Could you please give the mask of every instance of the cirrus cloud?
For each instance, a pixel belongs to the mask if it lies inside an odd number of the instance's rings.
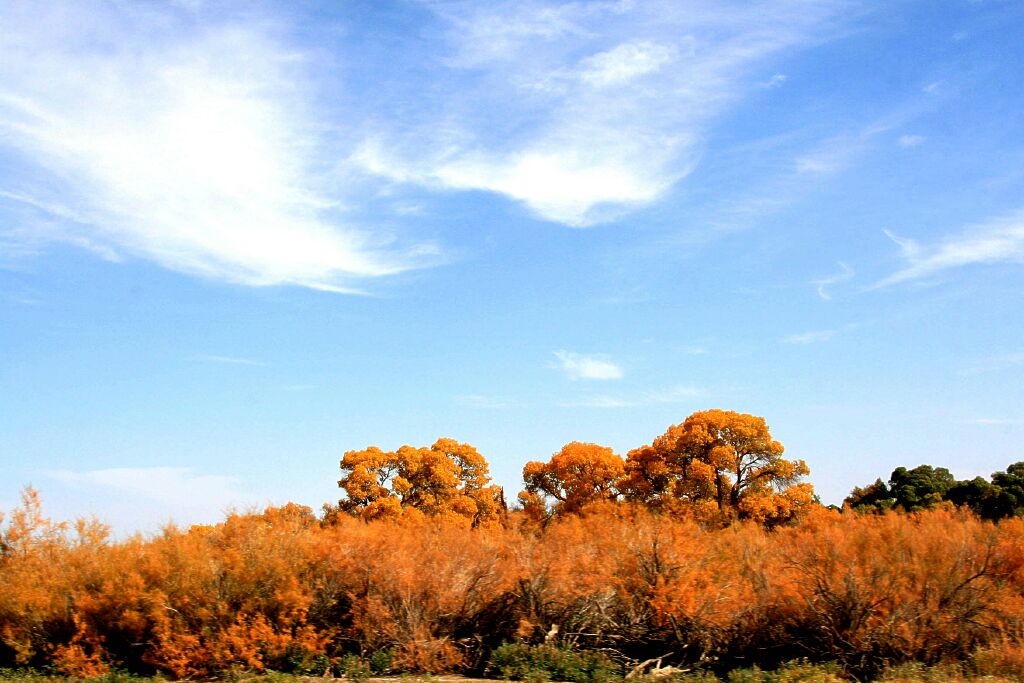
[[[572,380],[616,380],[622,378],[624,373],[621,367],[603,355],[598,354],[590,355],[561,350],[554,353],[559,363],[558,367]]]
[[[171,8],[81,3],[6,4],[0,11],[5,36],[0,43],[0,151],[9,154],[19,172],[7,174],[0,198],[3,208],[33,228],[14,236],[40,244],[57,241],[85,243],[114,255],[127,254],[149,259],[173,270],[250,285],[292,284],[333,291],[355,291],[359,280],[393,274],[429,263],[438,253],[431,244],[401,246],[389,235],[361,228],[345,218],[345,208],[326,174],[322,113],[316,110],[307,76],[310,58],[255,22],[215,21],[201,28]]]

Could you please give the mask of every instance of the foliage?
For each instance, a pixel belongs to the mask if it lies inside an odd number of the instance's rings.
[[[557,500],[557,512],[578,512],[587,505],[599,501],[610,501],[617,497],[616,486],[624,471],[624,461],[609,448],[590,443],[573,442],[566,445],[547,462],[530,462],[524,467],[523,476],[526,487],[520,499],[526,507],[539,505],[538,493]]]
[[[578,652],[571,649],[548,644],[530,645],[519,643],[505,643],[493,651],[487,669],[507,680],[540,681],[568,681],[574,683],[603,683],[621,678],[620,668],[601,652],[589,651]]]
[[[404,446],[393,452],[386,452],[375,446],[362,450],[346,452],[340,464],[344,476],[337,482],[348,496],[338,504],[341,510],[357,514],[367,520],[395,518],[408,513],[447,516],[468,521],[475,525],[493,523],[498,519],[502,500],[500,487],[489,485],[488,465],[472,445],[460,443],[452,439],[441,438],[428,448]]]
[[[887,485],[879,479],[865,487],[855,487],[843,503],[856,511],[878,513],[894,508],[907,512],[914,512],[950,503],[958,507],[966,507],[985,519],[997,520],[1024,514],[1024,461],[1010,465],[1005,471],[993,473],[989,482],[982,477],[957,482],[946,468],[921,465],[911,469],[900,467],[893,471]]]
[[[1024,671],[1024,519],[1014,516],[1024,484],[1024,466],[1014,464],[988,482],[953,482],[940,468],[918,467],[860,491],[859,500],[879,514],[851,514],[824,508],[810,500],[803,462],[784,460],[763,419],[719,410],[696,414],[623,460],[606,447],[573,442],[545,463],[530,463],[526,485],[555,500],[554,513],[538,525],[532,509],[502,511],[482,457],[469,445],[443,439],[430,448],[352,451],[345,456],[347,499],[318,518],[309,507],[292,504],[226,517],[221,523],[116,540],[94,519],[61,524],[45,517],[38,495],[30,489],[0,524],[0,667],[32,667],[72,679],[160,675],[180,680],[288,672],[293,675],[344,675],[353,680],[384,672],[481,674],[487,669],[529,679],[606,680],[648,661],[664,662],[658,673],[683,680],[712,680],[712,673],[746,681],[830,680],[827,677],[941,676],[953,665],[964,675],[1020,679]],[[991,497],[993,523],[971,512],[980,492]],[[963,493],[968,509],[957,510],[948,500]],[[914,660],[924,667],[916,673],[898,667]]]
[[[712,509],[724,518],[739,517],[773,524],[788,520],[812,502],[813,492],[809,484],[798,483],[809,471],[804,461],[790,461],[782,458],[783,446],[772,438],[764,418],[723,410],[708,410],[692,414],[681,424],[672,426],[651,444],[631,451],[627,456],[625,476],[619,486],[628,499],[667,509],[685,508],[705,517]]]

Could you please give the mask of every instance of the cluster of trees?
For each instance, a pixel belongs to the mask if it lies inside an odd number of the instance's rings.
[[[494,673],[506,645],[581,648],[610,656],[622,670],[655,660],[689,669],[773,665],[796,658],[835,663],[860,681],[899,661],[963,661],[984,652],[993,661],[1024,662],[1024,519],[1016,517],[1024,497],[1024,462],[986,479],[958,483],[942,468],[897,469],[888,482],[855,489],[843,511],[816,503],[803,461],[787,460],[762,418],[726,411],[700,411],[624,457],[596,444],[572,442],[546,460],[527,463],[517,509],[508,509],[502,490],[490,482],[486,460],[470,445],[443,438],[429,447],[349,451],[341,461],[344,500],[319,514],[296,504],[229,516],[221,523],[114,541],[99,522],[56,523],[44,516],[37,494],[26,490],[22,505],[0,520],[0,667],[41,667],[71,676],[95,676],[113,669],[191,679],[270,670],[340,675],[355,671]],[[850,507],[880,514],[851,514]]]
[[[803,461],[783,459],[783,446],[772,438],[764,418],[725,410],[708,410],[695,413],[653,441],[629,452],[625,458],[595,443],[570,442],[546,462],[530,461],[523,469],[525,489],[517,495],[521,508],[534,518],[575,512],[599,502],[640,503],[653,509],[692,514],[704,520],[753,519],[770,525],[788,521],[814,501],[812,485],[799,481],[810,472]],[[489,484],[486,462],[472,446],[443,438],[427,449],[405,446],[391,453],[375,447],[345,453],[341,462],[342,476],[339,483],[348,496],[339,503],[339,509],[369,519],[396,518],[403,515],[449,515],[469,521],[474,525],[498,523],[507,508],[501,488]]]
[[[183,680],[269,670],[341,675],[361,662],[378,671],[484,673],[503,643],[544,644],[598,651],[612,657],[624,671],[653,658],[684,669],[774,665],[795,658],[834,662],[863,681],[888,664],[912,660],[930,663],[971,657],[980,648],[994,648],[1019,662],[1024,649],[1017,638],[1024,627],[1024,520],[1013,519],[994,524],[969,513],[945,508],[913,514],[856,515],[813,506],[797,522],[771,530],[750,520],[723,526],[702,524],[687,514],[665,514],[640,503],[600,504],[538,523],[523,511],[510,511],[505,524],[472,526],[457,517],[414,515],[365,521],[349,514],[319,516],[298,504],[230,516],[222,523],[112,541],[100,524],[82,522],[71,526],[48,521],[31,492],[0,529],[0,667],[35,666],[71,676],[95,676],[114,668]]]
[[[945,468],[922,465],[909,469],[900,467],[893,471],[887,483],[878,478],[873,484],[862,487],[855,487],[844,503],[855,510],[877,512],[895,509],[907,512],[915,512],[947,503],[960,507],[967,507],[983,518],[997,520],[1024,514],[1024,462],[1016,462],[1005,470],[993,473],[989,481],[980,476],[970,480],[958,480]]]

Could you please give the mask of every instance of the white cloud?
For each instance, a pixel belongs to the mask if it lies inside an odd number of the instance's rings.
[[[624,85],[639,77],[659,71],[663,67],[672,63],[677,58],[677,50],[674,46],[659,45],[646,40],[621,44],[610,50],[587,57],[581,63],[580,77],[583,82],[597,88]]]
[[[876,132],[862,132],[855,136],[839,136],[823,142],[813,150],[798,157],[795,161],[795,171],[800,174],[821,175],[831,175],[846,169],[850,164],[853,158],[862,152],[867,142]]]
[[[262,31],[260,20],[238,25],[213,23],[200,29],[166,8],[160,11],[139,6],[48,3],[44,5],[5,4],[0,13],[6,39],[0,43],[0,144],[16,151],[25,169],[15,187],[2,190],[10,210],[30,211],[62,222],[59,228],[37,223],[36,241],[63,240],[115,254],[129,254],[149,259],[175,270],[250,285],[292,284],[334,291],[350,291],[360,279],[392,274],[425,264],[437,251],[429,245],[400,248],[387,235],[373,234],[348,223],[324,168],[329,157],[319,132],[324,126],[306,77],[307,57]]]
[[[854,276],[855,272],[851,267],[844,263],[839,262],[840,270],[839,272],[830,276],[820,279],[812,281],[812,284],[816,286],[818,296],[823,300],[831,300],[831,295],[829,288],[833,285],[841,283],[849,280]]]
[[[1009,263],[1024,263],[1024,210],[969,227],[960,234],[946,237],[938,245],[924,246],[912,239],[900,238],[886,230],[886,234],[899,245],[906,264],[903,268],[876,283],[875,287],[884,287],[936,275],[948,270],[978,264]]]
[[[667,404],[684,403],[697,396],[701,395],[701,391],[693,387],[679,385],[664,390],[647,392],[632,396],[594,395],[558,404],[562,407],[611,409],[630,408]]]
[[[437,94],[412,84],[422,116],[404,121],[378,121],[377,132],[352,158],[369,172],[394,181],[448,189],[490,191],[518,201],[543,218],[580,228],[610,219],[632,208],[655,201],[695,167],[704,133],[717,114],[756,87],[749,75],[764,60],[783,51],[821,42],[843,2],[828,0],[788,0],[770,5],[693,0],[679,3],[594,2],[551,5],[534,2],[429,3],[446,26],[450,88],[443,90],[444,103],[436,102]]]
[[[760,88],[769,89],[773,89],[782,86],[788,79],[786,74],[776,73],[769,79],[758,84]]]
[[[589,355],[561,350],[554,353],[559,362],[560,369],[572,380],[613,380],[620,379],[624,374],[621,367],[602,355]]]
[[[920,135],[902,135],[898,140],[899,146],[906,148],[915,147],[921,145],[927,138]]]
[[[790,335],[782,339],[782,343],[794,345],[805,345],[827,341],[833,338],[838,332],[838,330],[819,330]]]

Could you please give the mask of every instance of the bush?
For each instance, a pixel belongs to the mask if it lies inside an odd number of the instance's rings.
[[[340,665],[341,672],[345,679],[353,683],[365,683],[374,673],[371,664],[361,657],[353,654],[349,654],[344,656],[341,660]]]
[[[534,682],[555,680],[576,683],[601,683],[621,678],[621,668],[601,652],[591,651],[580,652],[551,645],[531,645],[507,642],[493,651],[487,668],[489,672],[501,674],[501,678]]]
[[[798,660],[785,663],[778,669],[773,671],[763,671],[755,667],[751,669],[741,669],[730,672],[727,679],[729,683],[840,683],[845,680],[840,676],[840,671],[837,665],[833,662],[817,664],[810,663],[805,660]]]

